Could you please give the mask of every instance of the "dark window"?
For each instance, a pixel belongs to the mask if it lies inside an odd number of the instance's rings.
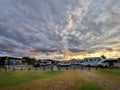
[[[91,58],[90,61],[93,61]]]

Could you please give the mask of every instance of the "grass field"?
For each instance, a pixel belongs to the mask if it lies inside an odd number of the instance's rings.
[[[100,73],[102,73],[114,76],[116,76],[114,77],[119,76],[120,78],[120,69],[108,69],[102,70],[102,69],[97,71]]]
[[[88,82],[83,84],[77,89],[80,90],[102,90],[105,89],[100,86],[94,83]]]
[[[110,82],[114,83],[119,86],[120,86],[120,69],[104,69],[106,70],[101,70],[93,71],[93,73],[100,77],[109,81]]]
[[[4,68],[0,68],[0,72],[2,72],[2,69]]]
[[[8,71],[8,72],[1,73],[0,76],[0,87],[10,86],[23,83],[35,80],[40,79],[48,78],[56,75],[59,74],[63,73],[63,71],[58,72],[54,72],[46,71],[48,72],[36,71],[21,71],[23,72],[19,71],[14,71],[16,72],[12,71]]]
[[[21,71],[9,71],[4,73],[0,73],[0,90],[110,90],[110,88],[105,86],[98,82],[92,81],[87,78],[83,75],[83,72],[87,72],[87,73],[95,75],[105,79],[106,75],[107,76],[109,77],[108,81],[112,75],[112,79],[118,79],[120,78],[119,75],[120,71],[118,70],[95,70],[91,71],[83,70],[84,71],[76,70],[70,70],[68,71],[59,71],[55,72],[47,71]]]

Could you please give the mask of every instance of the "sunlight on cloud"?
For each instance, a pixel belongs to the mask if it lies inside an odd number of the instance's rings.
[[[37,1],[31,0],[0,0],[0,51],[0,55],[3,54],[10,54],[18,56],[22,56],[26,55],[28,56],[32,56],[32,53],[36,56],[42,53],[51,52],[51,53],[55,52],[66,53],[66,52],[71,53],[75,53],[83,51],[91,51],[98,50],[102,48],[110,48],[114,50],[119,50],[120,38],[120,4],[119,6],[120,1],[118,0],[115,1],[111,0],[35,0]],[[31,49],[35,49],[32,52]]]

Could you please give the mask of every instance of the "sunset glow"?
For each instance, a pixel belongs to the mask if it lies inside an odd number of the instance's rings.
[[[0,56],[5,56],[9,55],[10,56],[23,57],[27,56],[29,57],[33,57],[38,59],[43,58],[52,58],[56,59],[60,58],[65,59],[82,59],[86,57],[101,57],[99,56],[104,55],[108,58],[119,58],[120,56],[120,5],[120,0],[34,0],[0,0]]]

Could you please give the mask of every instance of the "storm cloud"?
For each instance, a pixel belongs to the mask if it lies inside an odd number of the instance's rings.
[[[65,48],[73,52],[79,52],[89,50],[99,49],[104,48],[108,49],[109,48],[113,50],[116,49],[120,49],[120,0],[0,0],[0,55],[7,55],[24,56],[25,51],[30,52],[59,52],[64,51]]]

